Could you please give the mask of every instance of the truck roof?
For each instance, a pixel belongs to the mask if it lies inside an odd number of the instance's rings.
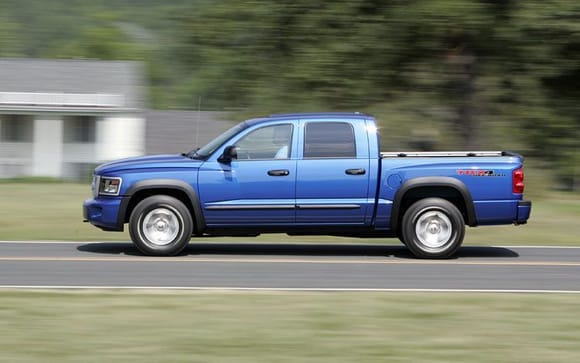
[[[374,117],[370,115],[359,112],[318,112],[314,113],[294,113],[276,114],[272,114],[268,116],[247,120],[245,124],[250,125],[258,124],[264,122],[276,120],[293,119],[318,119],[322,120],[327,119],[334,119],[338,118],[347,119],[363,118],[368,119],[374,119]]]

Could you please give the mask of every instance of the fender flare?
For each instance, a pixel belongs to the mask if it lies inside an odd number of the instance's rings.
[[[467,225],[473,227],[477,225],[477,222],[475,208],[471,194],[465,184],[461,181],[455,178],[449,177],[419,177],[407,180],[401,185],[394,197],[391,218],[391,230],[397,232],[400,218],[402,218],[401,213],[401,207],[403,199],[406,193],[416,188],[423,187],[445,187],[455,189],[462,197],[466,206],[467,218]]]
[[[125,193],[120,206],[118,217],[118,224],[123,225],[126,212],[132,198],[136,193],[144,190],[155,189],[167,189],[180,191],[186,194],[192,207],[194,215],[192,216],[194,219],[195,231],[200,234],[206,227],[199,197],[194,188],[189,184],[182,180],[174,179],[149,179],[136,182],[129,187]]]

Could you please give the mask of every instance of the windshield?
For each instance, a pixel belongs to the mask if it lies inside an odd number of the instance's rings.
[[[226,131],[216,138],[211,141],[203,147],[196,151],[196,155],[204,159],[210,156],[214,151],[220,147],[231,138],[242,130],[246,128],[247,126],[245,122],[243,122]]]

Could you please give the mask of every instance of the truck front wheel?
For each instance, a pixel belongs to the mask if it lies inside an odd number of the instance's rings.
[[[193,224],[191,214],[188,209],[182,202],[175,198],[164,195],[159,195],[146,198],[137,204],[131,214],[129,222],[129,230],[132,241],[141,252],[147,255],[160,256],[171,256],[179,254],[186,247],[190,240],[193,229]]]
[[[403,240],[409,249],[416,257],[423,258],[449,258],[457,251],[462,244],[465,232],[464,220],[461,213],[455,205],[444,199],[438,198],[427,198],[418,201],[411,205],[404,214],[401,227]]]

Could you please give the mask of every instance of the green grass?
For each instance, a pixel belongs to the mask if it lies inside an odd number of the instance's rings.
[[[2,290],[0,297],[0,361],[15,362],[99,362],[104,361],[143,362],[321,362],[580,362],[580,320],[576,318],[579,301],[578,295],[510,294],[371,293],[242,292],[81,291],[60,292]],[[91,193],[88,185],[61,183],[0,182],[0,240],[128,240],[127,233],[106,233],[82,222],[81,203]],[[545,193],[532,189],[534,208],[529,224],[521,227],[483,227],[468,230],[467,244],[490,245],[580,245],[580,198],[577,194]],[[239,242],[262,242],[278,240],[282,242],[363,243],[398,244],[397,240],[270,236],[266,235],[255,238],[235,239]]]
[[[120,233],[104,232],[82,221],[82,201],[90,196],[89,184],[59,183],[1,182],[0,187],[0,240],[68,240],[91,241],[110,241],[129,240],[128,232]],[[532,188],[533,207],[531,219],[527,225],[517,227],[509,226],[472,228],[467,230],[466,244],[479,245],[580,245],[580,195],[576,194],[551,192],[541,192]],[[263,235],[256,238],[239,238],[234,240],[240,242],[258,242],[277,241],[289,243],[300,242],[339,243],[370,243],[399,244],[397,239],[359,239],[328,237],[289,237],[285,235]],[[221,239],[202,239],[198,241],[218,241]]]
[[[89,184],[60,183],[32,183],[27,181],[15,183],[4,182],[0,184],[0,238],[4,240],[103,240],[127,240],[129,235],[116,233],[105,233],[88,224],[83,222],[82,207],[83,200],[89,198],[91,193]]]
[[[580,362],[580,320],[576,318],[578,310],[578,295],[492,294],[337,293],[195,292],[68,292],[64,293],[5,291],[0,293],[0,361],[19,362],[37,361],[50,362],[237,362],[517,362]]]
[[[580,200],[579,196],[556,193],[552,193],[545,199],[533,200],[532,213],[527,225],[517,226],[491,226],[468,228],[466,236],[465,244],[486,245],[539,245],[580,246]]]

